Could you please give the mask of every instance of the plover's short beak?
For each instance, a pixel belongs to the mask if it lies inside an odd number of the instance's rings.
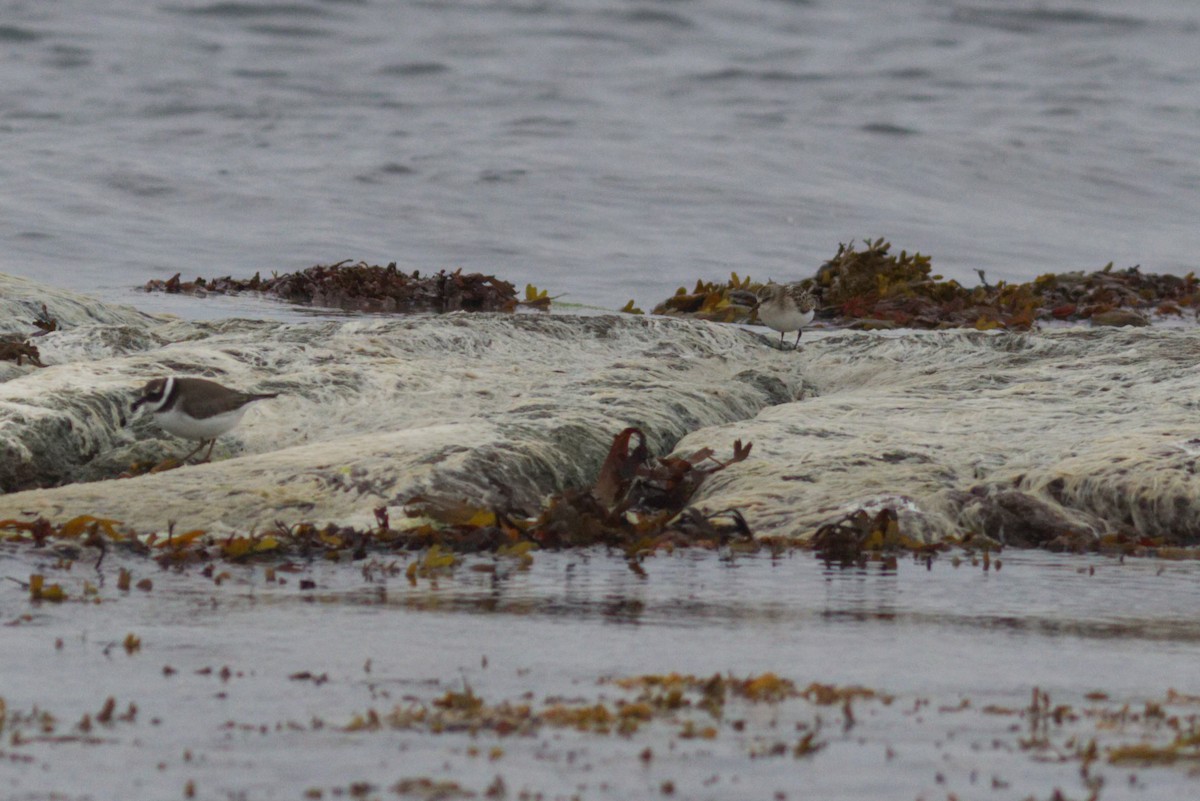
[[[132,403],[131,408],[131,412],[136,412],[140,406],[144,404],[148,400],[147,396],[144,395],[139,397]]]

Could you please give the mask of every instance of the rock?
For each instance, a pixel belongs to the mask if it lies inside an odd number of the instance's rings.
[[[1057,540],[1069,541],[1091,545],[1097,541],[1097,532],[1093,527],[1082,524],[1064,508],[1018,490],[985,490],[981,493],[969,494],[958,514],[958,523],[966,529],[979,532],[1005,545],[1024,547],[1038,547]]]
[[[781,354],[756,334],[728,326],[659,317],[472,314],[281,323],[246,320],[191,323],[126,313],[83,299],[76,325],[36,338],[44,366],[0,369],[0,483],[0,519],[44,515],[58,522],[83,513],[111,517],[144,532],[169,525],[244,532],[300,522],[371,526],[381,505],[400,521],[402,504],[419,494],[487,507],[535,509],[550,491],[591,485],[615,434],[628,425],[644,429],[652,452],[726,454],[736,439],[754,445],[751,455],[705,480],[692,502],[703,510],[739,509],[754,534],[810,537],[821,525],[860,510],[895,519],[901,538],[929,542],[968,535],[1013,545],[1076,549],[1149,538],[1167,544],[1200,544],[1200,452],[1194,400],[1200,393],[1193,330],[1152,328],[1132,334],[1101,328],[1012,333],[968,331],[828,332],[805,344],[803,358]],[[218,443],[216,462],[125,480],[107,480],[137,459],[185,452],[191,446],[163,435],[146,416],[127,413],[134,391],[149,377],[168,373],[207,375],[241,389],[281,393],[252,407],[242,424]]]
[[[1141,327],[1150,325],[1149,321],[1138,312],[1131,309],[1120,308],[1094,314],[1089,318],[1091,326],[1106,326],[1117,327],[1130,326]]]
[[[284,522],[371,521],[375,506],[400,506],[415,494],[441,496],[501,507],[535,508],[551,490],[591,484],[616,432],[632,424],[646,431],[651,449],[662,454],[688,431],[746,417],[801,392],[801,380],[787,362],[767,363],[758,336],[731,326],[631,316],[573,317],[476,313],[294,324],[248,321],[83,328],[53,333],[38,340],[53,362],[0,385],[0,489],[0,518],[39,513],[59,520],[83,513],[115,518],[140,530],[162,530],[172,519],[190,527],[224,526],[244,531]],[[163,434],[146,415],[130,416],[129,405],[137,388],[151,377],[168,373],[203,375],[245,390],[281,393],[252,407],[241,425],[218,443],[216,462],[136,478],[54,487],[61,483],[114,476],[150,451],[179,455],[191,446]]]
[[[84,295],[19,277],[0,273],[0,335],[13,333],[26,338],[38,331],[33,321],[43,316],[43,305],[50,318],[56,321],[59,329],[94,323],[142,325],[166,322],[168,318],[145,314],[129,306],[100,303]]]
[[[849,327],[856,330],[863,330],[867,331],[876,330],[894,330],[900,327],[894,322],[889,320],[870,318],[856,319]]]
[[[823,524],[857,509],[895,508],[902,533],[931,540],[978,533],[1010,545],[1098,548],[1099,538],[1117,535],[1159,538],[1171,544],[1200,544],[1200,491],[1200,449],[1191,444],[1200,428],[1194,405],[1200,393],[1200,371],[1194,370],[1195,330],[1146,329],[1135,337],[1109,329],[1077,329],[1019,334],[965,331],[832,332],[807,344],[802,368],[810,389],[802,400],[765,408],[753,418],[691,433],[676,446],[680,454],[737,437],[754,443],[753,456],[703,484],[693,502],[706,509],[739,508],[755,534],[809,537]]]

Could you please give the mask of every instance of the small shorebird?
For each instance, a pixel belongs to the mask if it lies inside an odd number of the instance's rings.
[[[202,462],[208,461],[217,437],[234,428],[240,421],[250,402],[277,397],[276,393],[256,394],[240,392],[206,379],[190,377],[155,378],[147,383],[132,406],[133,411],[144,405],[153,415],[157,423],[167,432],[186,439],[200,440],[199,446],[180,461],[184,462],[200,451],[207,441],[209,448]]]
[[[797,331],[796,347],[798,347],[803,327],[812,321],[815,313],[816,300],[812,293],[798,283],[784,284],[769,282],[759,290],[757,307],[759,319],[762,323],[775,330],[780,331],[781,336],[780,343],[782,347],[785,334],[793,330]]]

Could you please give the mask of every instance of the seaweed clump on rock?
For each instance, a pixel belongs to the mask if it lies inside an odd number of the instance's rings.
[[[28,341],[20,338],[0,337],[0,360],[13,361],[19,366],[26,362],[39,367],[45,366],[40,360],[40,353],[37,347]]]
[[[880,237],[858,249],[853,242],[839,245],[837,253],[819,268],[814,276],[798,281],[819,297],[818,317],[840,326],[868,329],[893,328],[956,328],[1028,330],[1040,321],[1088,321],[1094,325],[1148,325],[1151,314],[1182,316],[1185,309],[1200,310],[1200,282],[1192,272],[1185,276],[1145,274],[1137,266],[1115,271],[1111,263],[1099,271],[1045,274],[1030,282],[989,284],[980,270],[981,284],[971,288],[933,273],[931,256],[902,250],[898,255],[891,252],[891,244]],[[755,294],[762,284],[733,275],[727,285],[699,281],[691,293],[681,287],[674,296],[655,307],[655,313],[692,317],[723,322],[755,322]]]
[[[405,273],[394,262],[384,266],[344,261],[330,265],[317,265],[298,272],[263,278],[257,273],[251,279],[218,278],[181,282],[179,273],[166,281],[152,280],[145,285],[145,291],[200,295],[211,293],[221,294],[258,293],[291,303],[374,313],[450,312],[455,311],[512,312],[519,304],[514,285],[493,276],[476,273],[463,273],[461,269],[422,276],[419,272]]]
[[[653,310],[654,314],[689,317],[717,322],[732,323],[746,323],[755,321],[756,293],[764,284],[752,281],[749,276],[742,278],[736,273],[732,273],[729,281],[724,284],[699,280],[691,291],[681,286],[673,296],[655,306]],[[625,311],[634,311],[631,300]]]
[[[750,550],[760,547],[739,511],[730,509],[708,514],[687,505],[706,477],[748,457],[753,446],[736,441],[729,459],[720,461],[708,447],[685,456],[654,457],[648,452],[643,431],[630,427],[616,435],[595,483],[590,487],[564,490],[551,496],[540,511],[532,515],[517,509],[493,509],[470,501],[438,497],[410,497],[404,504],[405,522],[393,527],[386,507],[375,509],[376,527],[363,529],[348,526],[276,523],[275,529],[261,533],[218,535],[200,529],[144,534],[128,531],[121,521],[84,514],[57,525],[45,520],[0,519],[0,542],[27,543],[39,549],[57,541],[77,559],[81,545],[98,549],[101,559],[112,548],[155,557],[164,567],[222,560],[236,562],[260,559],[322,558],[333,561],[365,559],[369,553],[425,551],[423,556],[410,564],[409,578],[425,577],[457,563],[456,553],[487,552],[526,559],[531,550],[605,546],[622,550],[636,572],[639,559],[655,550],[682,547],[714,548],[739,544]]]
[[[57,320],[50,315],[45,304],[43,302],[41,313],[31,324],[39,330],[30,336],[12,335],[0,335],[0,360],[15,362],[17,366],[22,366],[25,362],[38,367],[47,366],[41,362],[40,351],[30,340],[58,330]]]
[[[706,477],[748,457],[753,446],[736,441],[728,461],[717,460],[709,447],[683,457],[652,457],[647,449],[643,431],[629,427],[615,436],[610,451],[593,486],[562,491],[551,496],[537,515],[507,513],[441,500],[414,497],[406,505],[406,514],[419,520],[407,534],[417,544],[439,544],[458,550],[493,550],[524,543],[543,548],[586,547],[600,545],[622,549],[631,557],[657,549],[689,546],[714,547],[736,541],[752,543],[754,537],[739,510],[725,510],[709,514],[687,506],[691,498]]]
[[[1095,325],[1148,325],[1147,313],[1183,315],[1183,308],[1200,308],[1200,283],[1192,273],[1186,276],[1143,274],[1138,266],[1116,271],[1111,263],[1099,271],[1041,275],[1032,282],[988,284],[980,270],[981,284],[971,289],[932,273],[931,257],[915,253],[889,254],[891,244],[879,238],[857,251],[853,243],[840,245],[837,254],[820,268],[812,282],[825,307],[832,307],[837,317],[856,327],[882,327],[1006,329],[1027,330],[1040,320],[1089,321]]]
[[[1001,284],[967,289],[957,282],[932,273],[932,257],[902,250],[899,255],[890,253],[891,244],[878,238],[859,251],[853,243],[841,244],[836,255],[820,267],[811,283],[823,304],[845,323],[857,328],[953,328],[970,327],[984,330],[994,328],[1029,329],[1036,319],[1037,300],[1027,286]]]

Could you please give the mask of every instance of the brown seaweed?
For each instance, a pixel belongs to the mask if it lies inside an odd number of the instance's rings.
[[[896,553],[901,552],[930,556],[949,547],[949,544],[929,544],[903,533],[896,510],[891,507],[884,507],[874,514],[863,509],[859,509],[819,527],[809,542],[809,546],[828,564],[846,567],[865,565],[871,558],[880,558],[894,567]]]
[[[42,303],[41,312],[31,323],[38,329],[37,333],[33,334],[34,337],[43,336],[54,331],[58,330],[58,323],[56,319],[50,315],[46,304]]]
[[[15,361],[19,367],[26,361],[38,368],[47,366],[41,362],[38,348],[28,341],[17,338],[0,338],[0,360]]]
[[[551,496],[537,516],[489,511],[462,504],[420,498],[409,501],[406,512],[431,522],[414,530],[414,534],[469,547],[530,542],[546,549],[598,545],[622,548],[631,555],[654,548],[704,544],[711,547],[736,539],[751,539],[751,532],[739,512],[728,510],[710,515],[685,507],[706,476],[748,457],[752,446],[736,442],[730,459],[725,462],[714,459],[712,449],[703,449],[685,457],[651,457],[643,431],[630,427],[617,434],[594,485],[586,489],[570,489]]]
[[[276,524],[273,530],[217,537],[199,529],[176,533],[173,525],[164,533],[141,535],[126,530],[120,521],[83,514],[56,526],[42,518],[32,521],[0,520],[0,539],[31,543],[42,548],[50,538],[101,547],[101,560],[108,544],[154,557],[164,566],[220,560],[242,562],[256,559],[321,558],[334,561],[364,559],[370,552],[425,551],[422,557],[410,565],[409,580],[432,577],[458,563],[455,554],[484,551],[524,560],[532,549],[602,545],[621,549],[633,559],[656,549],[693,546],[713,548],[734,542],[753,543],[753,534],[738,509],[709,513],[687,507],[690,499],[707,476],[749,456],[752,445],[735,442],[731,458],[720,462],[708,447],[683,457],[654,457],[649,453],[643,431],[630,427],[617,434],[593,486],[556,492],[536,513],[517,509],[495,510],[470,501],[420,496],[408,499],[404,506],[408,525],[394,527],[385,508],[376,509],[376,527],[365,530],[332,524],[325,526]]]
[[[538,309],[548,309],[552,297],[530,285],[526,288],[526,301],[519,301],[513,284],[489,275],[444,271],[424,276],[418,271],[407,273],[397,268],[396,262],[383,266],[345,260],[331,265],[317,265],[295,273],[275,274],[264,280],[259,272],[249,279],[235,279],[230,276],[182,282],[179,273],[167,280],[151,280],[144,287],[144,291],[191,295],[257,293],[295,304],[373,313],[398,313],[470,311],[481,312],[513,312],[519,304]]]
[[[1182,317],[1188,309],[1194,319],[1200,307],[1200,282],[1193,273],[1183,276],[1143,273],[1138,265],[1119,271],[1111,264],[1089,274],[1081,271],[1042,275],[1030,282],[989,284],[981,270],[979,286],[969,288],[932,272],[932,257],[918,253],[891,253],[891,244],[880,237],[857,248],[854,242],[839,245],[837,253],[820,267],[813,276],[799,281],[819,297],[818,317],[837,326],[861,328],[956,328],[1028,330],[1041,321],[1088,321],[1094,325],[1146,325],[1152,315]],[[762,285],[734,275],[726,285],[698,281],[692,292],[683,288],[655,308],[655,313],[727,322],[752,322],[753,293]]]
[[[31,343],[29,339],[43,336],[58,329],[58,321],[49,314],[46,304],[43,303],[40,314],[30,323],[39,330],[28,337],[10,335],[6,336],[0,336],[0,360],[15,361],[19,367],[26,361],[35,366],[40,367],[46,366],[40,359],[40,353],[37,347]]]

